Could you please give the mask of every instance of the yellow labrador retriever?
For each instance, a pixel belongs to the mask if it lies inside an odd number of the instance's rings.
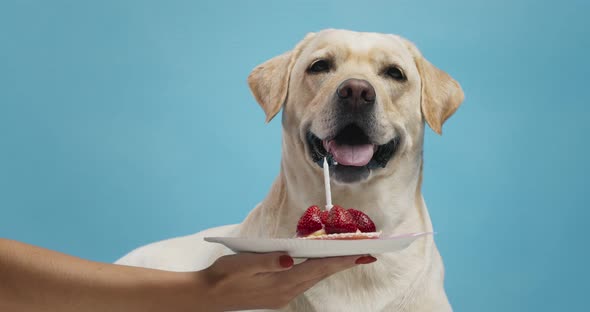
[[[206,236],[280,237],[292,237],[299,217],[309,205],[324,203],[324,194],[321,161],[325,155],[331,159],[333,201],[338,205],[360,209],[373,218],[378,229],[389,234],[432,231],[432,225],[421,193],[423,140],[425,122],[437,133],[441,134],[443,123],[457,110],[463,99],[463,93],[458,83],[426,60],[412,43],[398,36],[374,33],[362,33],[343,30],[326,30],[308,34],[293,50],[271,59],[254,69],[248,79],[251,90],[264,111],[268,122],[283,108],[283,137],[281,170],[268,195],[241,224],[214,228],[193,235],[150,244],[133,251],[117,262],[123,264],[181,271],[204,269],[228,250],[201,240]],[[335,275],[321,282],[291,303],[284,311],[451,311],[443,286],[444,272],[441,258],[432,237],[419,239],[402,252],[377,255],[379,259],[375,264],[358,267]]]

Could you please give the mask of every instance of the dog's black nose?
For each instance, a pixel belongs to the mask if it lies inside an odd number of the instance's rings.
[[[347,79],[340,84],[336,91],[338,97],[341,103],[344,107],[353,111],[359,111],[367,109],[373,106],[376,96],[375,91],[371,84],[368,81],[359,79]]]

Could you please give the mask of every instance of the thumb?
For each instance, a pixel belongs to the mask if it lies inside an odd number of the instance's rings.
[[[294,263],[293,258],[286,253],[282,252],[274,252],[272,253],[257,254],[255,253],[241,253],[225,256],[217,260],[217,262],[226,269],[252,274],[284,271],[290,269]]]

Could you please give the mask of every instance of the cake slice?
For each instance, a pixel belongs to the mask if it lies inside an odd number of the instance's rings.
[[[302,216],[299,221],[297,227],[297,238],[304,239],[339,240],[372,239],[379,238],[381,232],[377,232],[374,222],[364,213],[355,209],[345,209],[336,205],[328,211],[322,211],[319,207],[314,205],[309,207]]]

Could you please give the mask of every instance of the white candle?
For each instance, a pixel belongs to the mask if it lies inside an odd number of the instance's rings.
[[[332,207],[331,192],[330,183],[329,168],[328,163],[326,158],[324,158],[323,165],[324,180],[325,184],[326,205],[326,210],[330,210],[333,206]]]

